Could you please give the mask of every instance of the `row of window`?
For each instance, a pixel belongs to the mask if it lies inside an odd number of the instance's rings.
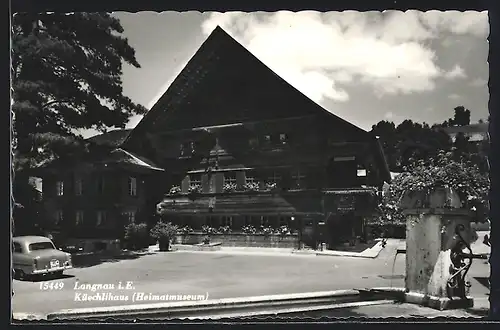
[[[107,211],[101,210],[96,212],[96,226],[101,226],[106,224],[107,215]],[[75,225],[78,226],[83,225],[85,217],[85,212],[82,210],[77,210],[75,213]],[[129,223],[134,223],[135,221],[136,211],[126,211],[121,214],[127,221]],[[64,220],[64,212],[61,210],[56,210],[54,218],[56,226],[60,225]]]
[[[288,135],[284,133],[280,133],[276,134],[268,134],[263,136],[262,138],[264,145],[279,144],[283,145],[288,143]],[[180,144],[180,156],[187,156],[195,153],[197,148],[197,143],[193,141],[187,141],[189,142],[184,142]],[[259,137],[254,137],[249,140],[249,147],[255,147],[259,145]]]
[[[298,170],[294,170],[291,174],[291,178],[299,188],[305,186],[306,175],[304,171]],[[224,184],[236,184],[237,181],[236,176],[236,172],[225,172],[224,175]],[[267,176],[266,180],[269,182],[278,183],[282,180],[282,176],[280,172],[273,171]],[[190,174],[190,184],[194,185],[201,184],[201,174]],[[252,173],[246,172],[245,181],[246,184],[253,183],[257,182],[257,181]]]
[[[131,196],[137,196],[137,179],[133,177],[128,177],[128,194]],[[76,177],[74,181],[74,194],[77,196],[83,196],[83,179]],[[97,180],[97,192],[102,195],[105,191],[105,180],[103,176]],[[62,196],[65,194],[64,187],[64,181],[56,181],[56,192],[57,196]]]

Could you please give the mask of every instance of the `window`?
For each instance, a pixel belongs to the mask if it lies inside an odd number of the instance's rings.
[[[74,188],[75,186],[75,195],[77,196],[81,196],[83,192],[83,183],[81,178],[79,177],[75,177]]]
[[[180,156],[187,156],[195,153],[196,145],[196,143],[191,141],[187,142],[185,142],[181,143],[180,148]]]
[[[267,143],[270,143],[271,141],[271,135],[265,135],[264,137],[264,141]]]
[[[134,177],[129,177],[128,180],[128,192],[130,196],[136,196],[137,194],[137,179]]]
[[[135,220],[136,212],[131,210],[132,211],[127,211],[123,213],[123,215],[129,224],[130,223],[135,223]]]
[[[231,228],[232,228],[233,222],[233,218],[229,216],[223,216],[222,219],[222,226],[227,226]]]
[[[281,176],[278,172],[274,171],[268,176],[268,181],[271,183],[279,183],[277,182],[281,181]]]
[[[63,196],[64,192],[64,181],[57,181],[56,184],[56,192],[57,196]]]
[[[250,216],[245,216],[244,223],[245,227],[246,226],[252,225],[252,217]]]
[[[96,226],[101,226],[106,220],[106,211],[98,211],[97,213],[97,217]]]
[[[260,219],[260,226],[267,226],[269,225],[269,221],[268,217],[265,216],[261,216]]]
[[[366,169],[357,169],[357,176],[360,177],[365,177],[367,176],[367,172]]]
[[[289,222],[290,218],[289,217],[281,216],[279,218],[279,225],[282,226],[289,226]]]
[[[98,194],[104,194],[105,190],[105,178],[102,176],[100,176],[97,181],[97,190]]]
[[[20,244],[18,243],[13,243],[13,252],[20,253],[22,253],[22,249]]]
[[[201,183],[201,179],[200,175],[195,174],[191,174],[190,177],[190,185],[200,185]]]
[[[245,182],[245,183],[249,184],[251,183],[255,183],[256,181],[252,173],[246,173]]]
[[[305,188],[305,178],[306,178],[305,174],[298,169],[293,172],[292,173],[292,180],[294,181],[295,187],[296,188]]]
[[[224,175],[224,184],[236,184],[236,173],[234,172],[226,172]]]
[[[50,242],[36,242],[38,243],[33,243],[29,245],[29,251],[46,250],[51,250],[55,249],[54,245]]]
[[[282,144],[286,144],[287,142],[287,135],[285,133],[281,133],[279,137],[280,139],[280,143]]]
[[[54,216],[55,224],[56,226],[60,225],[63,220],[64,215],[62,210],[57,210],[55,213],[55,218]]]
[[[78,226],[82,224],[84,220],[84,212],[82,210],[78,210],[77,212],[76,210],[75,220],[75,224]]]

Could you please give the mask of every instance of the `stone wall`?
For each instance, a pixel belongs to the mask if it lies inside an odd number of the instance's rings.
[[[223,246],[246,247],[261,247],[284,248],[298,248],[299,242],[299,238],[297,234],[284,236],[278,235],[248,235],[241,233],[233,233],[229,234],[214,234],[210,235],[210,242],[215,243],[220,242]],[[175,241],[176,244],[198,244],[203,243],[203,239],[208,235],[201,233],[191,233],[187,235],[177,235]]]

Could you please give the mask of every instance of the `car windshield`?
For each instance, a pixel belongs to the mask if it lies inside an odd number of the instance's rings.
[[[54,247],[52,243],[50,242],[36,242],[38,243],[33,243],[29,245],[29,250],[32,251],[41,250],[54,249]]]

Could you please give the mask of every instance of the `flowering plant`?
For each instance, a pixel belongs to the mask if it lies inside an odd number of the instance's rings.
[[[266,182],[265,186],[267,190],[273,190],[277,188],[277,184],[274,182]]]
[[[268,227],[261,226],[260,229],[260,234],[261,232],[264,236],[268,236],[274,234],[274,229],[272,227],[266,226]]]
[[[234,183],[226,183],[225,185],[224,183],[223,190],[225,192],[233,192],[237,190],[237,185]]]
[[[275,230],[275,233],[280,235],[283,236],[290,235],[292,234],[292,230],[286,225],[283,225],[281,226]]]
[[[189,193],[201,193],[202,191],[202,186],[199,184],[191,184],[188,189]]]
[[[405,224],[405,219],[401,212],[400,201],[406,192],[418,191],[422,191],[428,194],[434,189],[439,187],[450,188],[458,193],[462,203],[462,207],[466,208],[474,212],[477,221],[481,221],[485,219],[489,207],[488,200],[489,183],[488,176],[481,173],[477,165],[464,159],[456,159],[452,153],[441,152],[436,159],[432,159],[426,162],[420,161],[410,166],[393,180],[379,207],[382,215],[377,219],[378,224]]]
[[[259,189],[259,184],[256,182],[248,182],[244,184],[244,189],[250,191],[258,191]]]
[[[177,194],[181,192],[182,191],[180,187],[181,186],[172,186],[169,192],[169,194]]]
[[[178,229],[178,233],[182,235],[188,235],[188,234],[193,232],[193,229],[189,226],[186,226],[182,227]]]
[[[223,234],[227,234],[231,233],[232,230],[231,229],[229,226],[221,226],[218,230],[218,232]]]
[[[208,235],[213,234],[217,234],[218,232],[218,230],[217,229],[207,225],[203,225],[205,226],[202,226],[202,231],[203,233]]]

